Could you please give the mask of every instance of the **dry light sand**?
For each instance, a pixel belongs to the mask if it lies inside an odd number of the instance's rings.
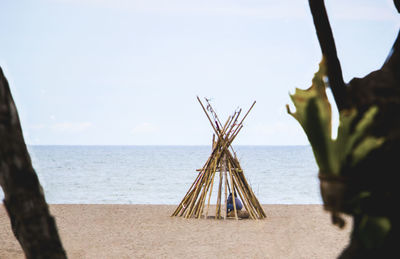
[[[268,217],[264,220],[242,220],[186,219],[168,216],[173,212],[175,206],[160,205],[50,205],[51,212],[55,216],[64,247],[67,252],[69,258],[189,258],[297,258],[336,258],[348,242],[351,223],[347,217],[347,226],[341,230],[331,224],[329,214],[323,210],[321,205],[263,205]],[[0,259],[24,258],[22,251],[11,231],[8,217],[3,206],[0,206]]]

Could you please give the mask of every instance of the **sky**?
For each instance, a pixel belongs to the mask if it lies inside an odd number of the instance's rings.
[[[238,107],[247,110],[253,101],[257,101],[234,145],[306,145],[307,139],[299,124],[286,112],[285,105],[290,103],[289,93],[293,93],[296,88],[308,88],[321,56],[307,0],[148,0],[144,1],[132,0],[0,0],[0,64],[8,79],[19,113],[26,142],[30,145],[209,145],[213,131],[195,96],[210,98],[222,122]],[[346,83],[354,77],[361,77],[380,68],[388,54],[400,27],[400,17],[391,0],[327,0],[326,3]]]

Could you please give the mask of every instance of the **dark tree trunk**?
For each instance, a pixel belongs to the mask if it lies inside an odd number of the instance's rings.
[[[335,44],[332,31],[327,14],[323,0],[309,0],[309,4],[321,49],[326,62],[327,71],[327,75],[329,80],[329,85],[331,89],[336,103],[339,111],[348,108],[348,100],[346,97],[346,86],[343,79],[341,66],[338,58]]]
[[[31,160],[24,140],[18,114],[6,79],[0,67],[0,185],[4,192],[4,204],[10,218],[12,229],[24,252],[27,258],[66,258],[66,254],[62,246],[54,219],[50,214],[48,206],[45,200],[43,191],[41,187],[37,176],[32,166]]]
[[[400,201],[400,189],[397,181],[400,168],[399,164],[400,144],[400,32],[387,60],[382,68],[369,74],[363,78],[354,78],[349,83],[348,92],[348,96],[353,106],[362,114],[373,105],[377,105],[379,110],[371,130],[371,134],[378,137],[385,137],[385,143],[378,149],[374,151],[361,163],[357,167],[352,169],[349,174],[354,180],[352,193],[356,194],[366,191],[371,194],[371,198],[363,202],[362,207],[363,214],[357,214],[353,215],[354,219],[352,241],[349,246],[343,253],[341,258],[400,258],[400,252],[398,248],[398,240],[400,240],[400,231],[399,226],[400,214],[397,207]],[[361,244],[358,229],[362,216],[366,215],[387,217],[391,223],[391,229],[382,246],[372,249],[365,249]]]
[[[356,167],[343,172],[350,180],[349,185],[350,192],[346,195],[348,200],[363,192],[370,192],[370,198],[363,200],[358,212],[352,213],[353,219],[353,229],[350,243],[340,256],[340,258],[400,258],[400,251],[398,247],[398,240],[400,240],[400,231],[399,227],[400,215],[397,208],[400,201],[400,189],[397,181],[400,168],[399,164],[400,144],[400,32],[386,61],[382,68],[369,74],[365,78],[353,78],[347,86],[342,87],[342,76],[330,27],[323,0],[309,0],[309,2],[322,52],[327,60],[328,77],[339,111],[344,107],[353,107],[358,109],[358,120],[367,109],[374,105],[378,106],[379,110],[370,133],[375,136],[385,138],[384,144],[379,148],[373,151]],[[373,247],[366,247],[363,242],[367,237],[360,235],[361,218],[366,215],[371,216],[387,217],[390,221],[391,225],[389,233],[380,244]],[[396,7],[400,12],[400,0],[394,0]]]

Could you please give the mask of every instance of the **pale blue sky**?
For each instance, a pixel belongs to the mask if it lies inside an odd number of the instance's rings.
[[[288,93],[294,91],[295,87],[307,88],[321,58],[307,0],[243,0],[239,1],[217,0],[210,1],[164,0],[129,1],[125,0],[1,0],[0,5],[0,62],[10,82],[12,91],[18,107],[27,144],[143,145],[147,144],[180,145],[210,144],[212,130],[196,99],[196,95],[213,98],[213,104],[223,120],[238,106],[247,109],[253,101],[258,101],[234,144],[267,145],[286,145],[307,144],[306,138],[297,122],[285,112],[285,104],[290,103]],[[384,61],[399,29],[400,19],[391,0],[326,0],[327,5],[346,82],[353,77],[360,77],[379,68]]]

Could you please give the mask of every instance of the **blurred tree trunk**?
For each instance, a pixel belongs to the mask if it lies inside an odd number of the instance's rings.
[[[32,166],[31,160],[24,140],[18,114],[6,79],[0,67],[0,185],[4,192],[4,204],[10,218],[12,229],[24,252],[27,258],[66,258],[66,254],[62,246],[54,219],[50,214],[48,206],[45,200],[43,191],[41,187],[37,176]]]
[[[368,198],[362,200],[357,209],[352,213],[353,219],[353,229],[350,243],[340,256],[340,258],[400,258],[400,251],[397,244],[400,239],[400,231],[399,227],[400,215],[397,208],[400,201],[400,188],[397,180],[400,169],[399,159],[400,151],[400,31],[387,59],[380,70],[372,72],[363,78],[353,78],[344,88],[339,60],[336,55],[336,49],[324,4],[324,0],[309,0],[310,7],[322,52],[327,61],[328,79],[339,111],[352,106],[358,110],[358,118],[361,118],[365,111],[372,106],[377,105],[380,111],[375,118],[370,134],[377,137],[385,137],[385,142],[381,147],[373,151],[360,163],[356,167],[345,170],[344,174],[350,179],[349,186],[349,192],[345,198],[348,202],[362,193],[368,193]],[[368,233],[364,232],[365,226],[363,218],[384,217],[390,221],[390,232],[379,241],[379,233],[370,228]],[[395,7],[400,13],[400,0],[394,0]],[[372,245],[366,247],[368,243]]]
[[[349,82],[348,91],[348,97],[353,106],[362,114],[371,106],[377,105],[379,110],[371,130],[371,135],[378,137],[385,137],[385,142],[381,147],[373,151],[359,164],[347,173],[353,180],[352,189],[348,197],[352,197],[363,192],[367,192],[371,195],[361,203],[360,209],[361,213],[353,213],[354,220],[352,238],[350,245],[342,254],[342,258],[400,258],[400,252],[398,248],[398,242],[400,238],[400,214],[397,207],[400,202],[400,188],[397,180],[400,169],[399,159],[400,151],[400,31],[391,52],[382,68],[369,74],[363,78],[354,78]],[[390,220],[390,231],[380,245],[367,249],[361,244],[366,242],[370,242],[380,234],[370,232],[371,237],[367,236],[365,232],[360,231],[364,216],[371,217],[384,217]]]

